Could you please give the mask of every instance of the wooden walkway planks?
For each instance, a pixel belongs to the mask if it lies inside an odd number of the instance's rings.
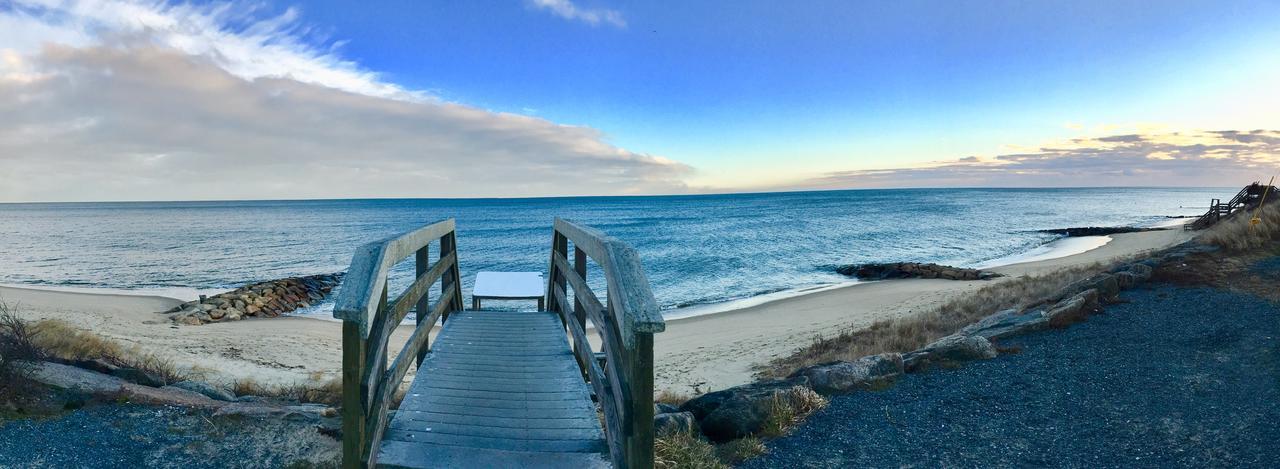
[[[609,467],[608,450],[596,408],[570,348],[560,318],[552,312],[515,312],[467,311],[451,314],[390,424],[377,454],[378,467]]]

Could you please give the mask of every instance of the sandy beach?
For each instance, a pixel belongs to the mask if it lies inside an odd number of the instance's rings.
[[[1007,279],[1130,256],[1180,243],[1193,235],[1180,229],[1157,231],[1112,235],[1105,245],[1082,253],[991,268],[1007,277],[989,281],[905,280],[859,283],[800,294],[721,313],[668,320],[667,331],[656,337],[656,379],[658,388],[683,392],[718,389],[751,381],[753,366],[790,352],[819,335],[833,333],[846,326],[857,326],[935,308],[951,298]],[[259,319],[195,326],[174,326],[157,313],[178,304],[179,300],[165,297],[83,293],[0,287],[0,300],[17,307],[23,317],[30,319],[59,319],[108,338],[172,359],[175,363],[207,371],[211,381],[228,381],[248,377],[267,384],[340,375],[341,323],[302,317]],[[406,340],[411,329],[401,326],[391,349],[395,350]]]

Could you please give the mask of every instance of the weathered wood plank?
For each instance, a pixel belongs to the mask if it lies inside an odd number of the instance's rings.
[[[589,428],[554,429],[537,429],[502,427],[495,427],[437,422],[430,422],[415,420],[401,420],[392,424],[391,429],[409,432],[432,433],[465,436],[475,436],[521,440],[602,440],[603,436],[599,429]]]
[[[497,449],[513,451],[548,452],[601,452],[605,450],[605,443],[600,440],[525,440],[455,435],[430,432],[416,432],[401,430],[391,430],[388,435],[388,440],[412,442],[418,442],[486,449]]]
[[[379,454],[380,465],[391,468],[411,468],[415,469],[436,468],[489,468],[512,467],[514,461],[519,461],[519,467],[525,469],[561,469],[566,468],[599,469],[608,467],[608,462],[602,455],[594,453],[539,453],[507,451],[418,443],[396,442],[388,442]]]

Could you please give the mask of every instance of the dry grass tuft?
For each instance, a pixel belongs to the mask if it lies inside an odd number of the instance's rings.
[[[678,407],[691,399],[689,394],[666,390],[662,390],[655,394],[654,402],[672,405]]]
[[[16,396],[24,393],[29,383],[26,367],[18,366],[19,361],[40,359],[44,353],[34,343],[34,333],[26,322],[22,321],[17,315],[7,304],[0,302],[0,400],[7,401]]]
[[[335,406],[342,402],[342,382],[340,378],[324,380],[322,376],[314,375],[309,380],[285,385],[269,386],[248,378],[235,381],[231,386],[231,391],[237,396],[254,396],[280,399],[304,403],[318,403]]]
[[[1260,223],[1256,225],[1251,225],[1251,220],[1255,215],[1255,211],[1238,212],[1224,219],[1205,231],[1200,237],[1206,243],[1218,246],[1228,251],[1237,252],[1249,251],[1269,246],[1272,241],[1280,240],[1280,194],[1269,194],[1268,199],[1272,201],[1265,204],[1258,216]]]
[[[725,469],[729,468],[717,456],[716,447],[693,432],[677,432],[673,431],[658,435],[654,443],[654,467],[660,469]]]
[[[754,436],[749,436],[722,444],[716,447],[716,453],[720,460],[727,464],[731,465],[739,463],[743,461],[763,455],[767,451],[762,440]]]
[[[852,361],[864,356],[892,352],[903,353],[918,349],[938,339],[954,333],[969,324],[1003,309],[1035,305],[1070,284],[1107,269],[1109,265],[1094,264],[1087,266],[1065,269],[1049,274],[1000,280],[973,293],[951,300],[936,310],[908,317],[880,321],[862,329],[850,327],[831,337],[815,337],[812,343],[787,356],[775,359],[756,373],[763,378],[782,378],[804,367],[835,361]]]
[[[42,320],[32,326],[35,346],[42,350],[46,357],[69,361],[99,359],[120,367],[133,368],[143,371],[170,384],[199,377],[200,373],[194,370],[179,369],[172,361],[152,353],[146,352],[137,347],[126,348],[116,342],[77,328],[65,322],[56,320]]]
[[[802,386],[797,386],[774,395],[769,415],[761,432],[766,436],[773,437],[781,436],[814,412],[823,408],[828,405],[828,400],[809,388]]]

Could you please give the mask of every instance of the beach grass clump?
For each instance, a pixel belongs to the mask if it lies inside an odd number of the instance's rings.
[[[27,323],[18,317],[15,310],[5,303],[0,302],[0,399],[8,400],[16,395],[20,395],[29,383],[27,376],[27,368],[19,365],[23,361],[42,359],[43,352],[34,342],[35,333]]]
[[[717,445],[716,450],[717,457],[726,464],[731,465],[737,464],[743,461],[763,455],[767,450],[762,440],[756,436],[749,436]]]
[[[198,378],[201,373],[194,370],[180,368],[167,358],[142,350],[138,347],[124,347],[120,343],[77,328],[63,321],[57,320],[43,320],[31,325],[34,336],[33,343],[47,357],[67,361],[102,360],[115,366],[136,369],[155,377],[167,384]]]
[[[1249,210],[1237,212],[1205,230],[1200,239],[1209,244],[1218,246],[1231,252],[1244,252],[1266,247],[1276,241],[1280,241],[1280,194],[1271,194],[1269,198],[1273,201],[1265,204],[1261,210]],[[1259,219],[1257,224],[1251,223],[1255,216]]]
[[[852,361],[865,356],[886,353],[904,353],[918,349],[941,338],[954,333],[966,326],[998,311],[1010,308],[1022,308],[1039,303],[1068,285],[1102,271],[1110,266],[1096,263],[1090,265],[1064,269],[1047,274],[1003,279],[969,294],[952,299],[937,309],[915,315],[876,322],[866,327],[849,327],[832,336],[818,336],[810,343],[790,355],[777,358],[756,371],[760,378],[781,378],[808,366],[836,361]]]
[[[302,403],[319,403],[333,406],[342,403],[342,382],[341,378],[324,379],[322,375],[314,374],[308,380],[280,385],[265,385],[251,378],[245,378],[234,381],[231,385],[231,391],[237,396],[253,396],[295,401]]]
[[[721,461],[717,454],[717,448],[694,431],[668,431],[656,436],[654,443],[654,467],[660,469],[727,469],[728,465]]]
[[[775,437],[784,435],[792,428],[797,425],[810,415],[828,405],[828,400],[811,389],[804,386],[796,386],[774,395],[769,413],[761,432],[764,436]]]

